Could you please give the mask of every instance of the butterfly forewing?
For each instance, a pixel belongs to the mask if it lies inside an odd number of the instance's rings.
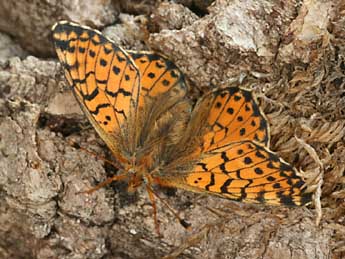
[[[190,114],[190,106],[189,101],[186,97],[187,87],[182,73],[173,63],[162,56],[156,53],[144,51],[127,51],[135,63],[139,70],[141,79],[140,86],[139,108],[142,113],[139,119],[140,131],[140,138],[139,143],[145,149],[149,149],[153,143],[161,143],[161,155],[160,160],[165,156],[169,156],[166,148],[176,142],[175,134],[179,135],[181,126],[185,124]]]
[[[177,96],[181,99],[186,95],[187,89],[184,78],[183,74],[181,72],[173,63],[162,56],[152,52],[146,52],[128,51],[128,53],[134,61],[140,72],[141,80],[141,92],[139,104],[143,106],[146,98],[153,99],[163,95],[169,92],[171,97],[175,97]]]
[[[124,133],[124,126],[129,117],[135,118],[136,114],[139,95],[139,89],[140,75],[135,65],[129,56],[122,50],[98,32],[94,30],[67,22],[59,22],[53,28],[53,40],[58,57],[64,68],[66,77],[72,89],[84,112],[98,132],[112,150],[116,150],[115,142],[112,136],[117,135],[128,135],[128,132]]]

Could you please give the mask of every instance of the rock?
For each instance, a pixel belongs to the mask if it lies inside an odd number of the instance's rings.
[[[7,35],[3,33],[0,33],[0,63],[5,61],[12,57],[17,56],[21,58],[23,58],[27,55],[25,51],[17,44]]]
[[[279,58],[286,63],[299,62],[305,63],[307,64],[318,60],[318,49],[320,45],[328,46],[331,36],[328,30],[331,22],[335,17],[336,13],[335,5],[331,2],[318,2],[307,0],[302,6],[298,15],[290,25],[284,36],[282,38],[282,44],[279,50]]]
[[[18,40],[23,48],[33,54],[41,56],[53,55],[53,50],[50,38],[50,27],[56,22],[63,19],[74,21],[84,24],[90,22],[92,26],[100,27],[114,22],[117,15],[115,8],[110,0],[84,1],[75,1],[69,0],[63,1],[49,1],[43,2],[38,0],[28,1],[20,0],[22,1],[0,1],[0,30],[9,34]]]
[[[171,2],[162,2],[154,12],[151,16],[152,23],[159,28],[156,28],[160,31],[164,29],[172,30],[174,29],[178,30],[182,28],[193,24],[197,19],[198,21],[198,16],[191,11],[187,8],[182,5]]]
[[[104,35],[105,35],[119,45],[126,49],[141,50],[145,50],[147,47],[143,44],[146,40],[148,35],[147,24],[147,18],[144,16],[136,16],[125,14],[119,14],[119,22],[118,24],[107,27],[103,30]]]
[[[253,2],[249,1],[234,1],[230,2],[218,0],[209,8],[210,14],[203,17],[191,25],[178,30],[166,30],[150,35],[149,41],[151,48],[168,54],[190,78],[195,85],[204,90],[211,89],[213,85],[218,86],[243,73],[250,74],[269,74],[273,72],[273,63],[278,50],[280,37],[292,20],[295,8],[293,2],[283,5],[274,4],[270,1]]]

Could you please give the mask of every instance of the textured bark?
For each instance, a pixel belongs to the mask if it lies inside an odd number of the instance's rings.
[[[12,1],[0,1],[0,29],[19,40],[20,46],[5,34],[0,36],[0,258],[237,258],[345,258],[345,191],[344,187],[345,153],[345,88],[344,84],[345,62],[345,31],[344,4],[340,1],[277,1],[233,1],[217,0],[206,9],[205,4],[212,1],[186,1],[186,5],[148,1],[76,1],[81,5],[76,9],[76,2],[68,1],[45,2],[35,1],[17,1],[14,9]],[[162,237],[156,236],[151,206],[144,188],[133,194],[127,193],[125,183],[115,183],[90,195],[75,194],[97,184],[116,171],[109,164],[75,147],[72,141],[96,154],[111,159],[105,146],[85,118],[64,79],[61,67],[53,55],[50,60],[27,55],[24,49],[34,56],[52,53],[52,46],[49,42],[49,26],[63,17],[100,27],[118,20],[117,24],[105,27],[104,33],[126,48],[141,50],[154,49],[173,60],[185,74],[191,88],[191,96],[195,98],[214,87],[241,82],[244,86],[252,86],[271,124],[271,148],[286,160],[303,170],[310,183],[310,189],[317,189],[317,180],[323,179],[321,202],[323,209],[323,216],[318,227],[315,223],[318,207],[297,208],[271,207],[243,204],[215,197],[198,195],[180,190],[172,192],[160,189],[159,194],[188,221],[192,224],[192,231],[184,230],[165,206],[159,203],[159,218]]]

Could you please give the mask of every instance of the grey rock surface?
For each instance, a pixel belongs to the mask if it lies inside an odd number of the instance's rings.
[[[99,27],[114,22],[117,12],[115,7],[110,0],[89,0],[85,1],[79,0],[75,1],[71,0],[45,1],[36,0],[32,1],[18,0],[20,1],[0,1],[0,31],[4,32],[18,39],[24,49],[29,51],[33,54],[42,56],[53,55],[53,50],[50,41],[50,28],[56,21],[64,19],[82,23],[90,23],[90,25]]]

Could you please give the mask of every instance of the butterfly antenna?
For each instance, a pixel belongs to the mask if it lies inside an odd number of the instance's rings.
[[[155,222],[159,223],[158,222],[157,220],[156,209],[156,204],[155,206],[153,195],[164,205],[168,208],[179,222],[185,229],[190,231],[191,229],[191,224],[179,216],[179,215],[166,201],[162,198],[147,184],[146,187],[148,191],[151,201],[153,201],[154,213],[155,213],[154,218],[155,216]]]
[[[128,173],[123,173],[125,174],[116,175],[112,177],[107,178],[106,180],[100,183],[94,187],[85,191],[81,191],[76,193],[77,194],[90,194],[109,184],[114,181],[120,181],[125,179],[128,178]]]
[[[69,140],[68,142],[72,147],[77,148],[90,155],[96,158],[96,159],[104,161],[104,162],[109,164],[118,169],[123,169],[123,167],[118,163],[114,161],[111,161],[102,156],[99,155],[82,147],[76,142],[72,140]]]
[[[104,181],[98,184],[94,187],[90,189],[83,191],[78,192],[75,194],[90,194],[98,190],[114,181],[120,181],[125,179],[128,178],[128,173],[123,173],[125,174],[116,175],[108,178]],[[97,159],[101,160],[113,166],[118,169],[121,169],[122,167],[121,165],[113,161],[111,161],[97,154],[82,147],[76,142],[72,140],[67,141],[71,146],[79,149],[96,158]]]

